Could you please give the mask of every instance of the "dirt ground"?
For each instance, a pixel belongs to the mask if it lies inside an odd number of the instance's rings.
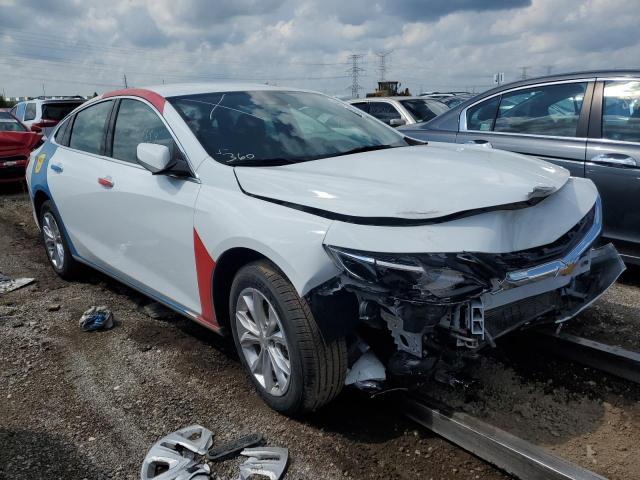
[[[96,272],[83,283],[68,283],[58,278],[47,263],[26,195],[18,189],[0,190],[0,272],[12,277],[36,277],[36,283],[0,297],[0,479],[136,479],[146,450],[158,437],[196,422],[212,430],[218,443],[252,432],[264,433],[270,445],[288,447],[292,458],[287,479],[508,479],[505,474],[403,418],[392,397],[371,400],[354,391],[345,391],[332,405],[301,421],[288,419],[268,409],[251,389],[230,343],[185,319],[175,316],[159,319],[149,318],[142,307],[150,300]],[[523,336],[505,343],[471,373],[479,381],[466,392],[438,389],[435,393],[448,403],[549,448],[556,453],[612,479],[640,479],[640,459],[636,452],[640,439],[640,393],[637,386],[543,354]],[[640,272],[632,271],[576,323],[573,332],[639,349]],[[112,331],[85,333],[77,327],[81,313],[93,305],[106,305],[114,311],[118,323]],[[216,479],[236,479],[239,459],[212,466]]]

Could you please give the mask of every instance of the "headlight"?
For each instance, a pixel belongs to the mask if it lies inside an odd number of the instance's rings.
[[[362,252],[331,246],[325,246],[327,251],[336,265],[350,277],[355,283],[378,291],[382,289],[390,295],[401,299],[440,303],[452,303],[465,300],[481,293],[490,287],[489,281],[477,275],[466,261],[455,254],[390,254]]]

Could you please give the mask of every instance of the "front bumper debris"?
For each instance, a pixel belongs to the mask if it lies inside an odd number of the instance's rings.
[[[592,249],[595,237],[586,235],[575,248],[561,259],[520,270],[514,270],[488,279],[491,287],[460,300],[444,303],[421,301],[370,283],[358,282],[346,273],[312,292],[306,297],[324,332],[329,336],[342,329],[339,334],[349,338],[366,339],[372,349],[370,356],[375,353],[392,376],[426,378],[441,371],[454,372],[464,367],[468,360],[477,359],[480,350],[488,346],[495,346],[496,339],[515,330],[546,324],[559,324],[574,317],[600,297],[616,280],[626,267],[612,244]],[[358,357],[353,357],[350,362],[352,373],[357,372],[357,384],[365,385],[382,381],[383,375],[376,371],[375,378],[366,378],[365,369],[359,368]]]

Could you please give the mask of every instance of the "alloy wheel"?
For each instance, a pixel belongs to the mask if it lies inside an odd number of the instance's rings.
[[[64,245],[59,227],[55,218],[51,212],[46,212],[43,217],[43,223],[42,227],[45,245],[49,257],[53,265],[57,270],[61,270],[64,266],[64,258],[65,256]]]
[[[270,394],[276,396],[281,396],[285,394],[289,385],[291,372],[289,349],[284,331],[278,315],[272,305],[260,291],[254,288],[248,287],[241,291],[237,301],[235,319],[238,338],[242,352],[252,374],[259,384]]]

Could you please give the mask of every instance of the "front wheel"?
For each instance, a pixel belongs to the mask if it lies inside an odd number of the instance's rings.
[[[231,328],[235,344],[241,360],[252,382],[260,395],[270,407],[286,415],[294,415],[315,410],[333,399],[341,390],[344,384],[347,365],[346,343],[343,337],[329,342],[325,341],[305,300],[299,297],[293,286],[273,264],[266,260],[245,265],[234,278],[230,296]]]

